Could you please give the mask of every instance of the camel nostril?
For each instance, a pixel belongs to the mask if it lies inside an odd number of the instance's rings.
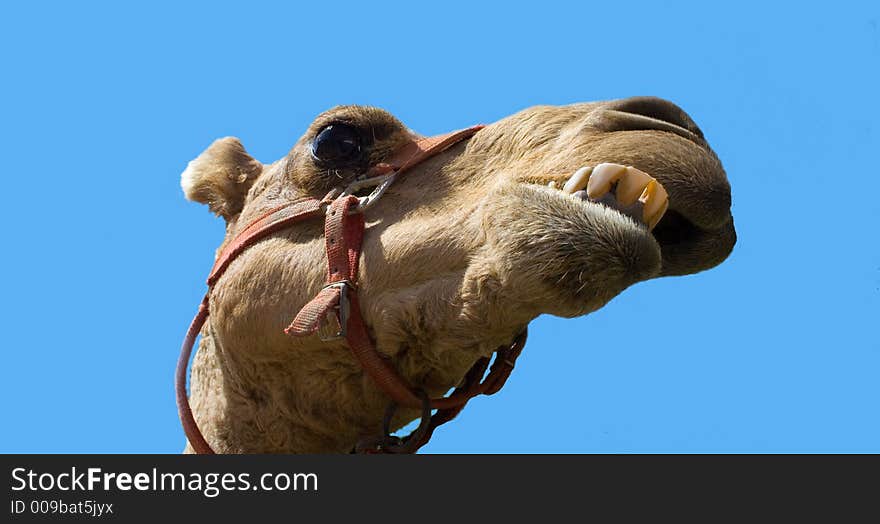
[[[704,139],[702,131],[683,109],[675,104],[664,99],[655,97],[631,97],[611,104],[610,109],[642,116],[677,126],[687,130]]]
[[[610,131],[637,130],[658,130],[671,132],[692,140],[705,143],[704,135],[698,126],[681,108],[669,101],[655,97],[633,97],[609,103],[605,108],[606,124]]]

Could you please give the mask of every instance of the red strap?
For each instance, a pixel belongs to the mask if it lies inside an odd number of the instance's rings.
[[[206,294],[201,303],[197,313],[190,325],[185,336],[176,368],[175,379],[176,401],[181,422],[186,436],[194,451],[199,454],[214,454],[213,450],[202,434],[194,418],[189,402],[186,389],[186,380],[187,368],[195,340],[208,316],[208,294]]]
[[[350,349],[360,364],[380,389],[399,405],[417,408],[421,407],[422,402],[418,395],[409,387],[407,383],[381,354],[377,351],[372,342],[362,318],[357,294],[352,294],[350,301],[351,312],[347,324],[347,339]]]
[[[333,310],[339,308],[343,290],[343,286],[331,286],[337,283],[346,282],[352,292],[347,294],[349,313],[346,319],[338,317],[340,324],[346,320],[345,336],[351,351],[364,369],[381,389],[397,402],[407,406],[421,406],[421,400],[383,357],[376,351],[362,318],[357,292],[357,277],[360,254],[364,231],[364,218],[362,213],[349,214],[350,209],[357,204],[357,198],[351,196],[335,200],[327,210],[325,222],[327,261],[327,284],[315,298],[304,306],[285,332],[295,336],[306,336],[315,333]]]
[[[466,375],[462,386],[458,387],[449,398],[463,398],[464,402],[452,407],[438,409],[434,415],[423,413],[423,420],[418,429],[408,436],[401,439],[387,435],[377,438],[365,438],[357,443],[355,450],[362,453],[414,453],[429,441],[436,428],[454,419],[461,411],[469,399],[480,394],[491,395],[497,392],[503,386],[514,366],[515,362],[525,345],[527,337],[527,329],[523,329],[509,346],[501,346],[495,350],[496,358],[484,380],[483,376],[489,366],[490,358],[480,358]],[[430,416],[425,425],[424,416]]]
[[[362,213],[349,214],[351,208],[357,206],[359,200],[354,196],[335,199],[327,210],[325,221],[325,243],[328,260],[327,284],[314,299],[305,305],[285,331],[288,335],[307,336],[316,332],[330,311],[340,306],[340,299],[343,291],[342,287],[329,287],[329,285],[339,282],[347,281],[354,290],[356,286],[359,258],[364,230],[364,218]]]
[[[322,201],[314,198],[303,198],[269,210],[246,226],[231,242],[224,247],[217,259],[211,271],[207,281],[209,287],[213,286],[231,262],[235,258],[258,240],[270,234],[285,228],[294,223],[322,215]]]
[[[405,145],[400,149],[389,159],[385,163],[394,167],[399,174],[437,154],[441,153],[453,145],[470,137],[485,126],[480,124],[464,129],[436,136],[422,138]]]
[[[319,292],[317,296],[308,303],[302,308],[288,327],[283,331],[287,334],[293,336],[308,336],[317,332],[325,321],[329,312],[339,307],[341,295],[341,289],[326,287]]]

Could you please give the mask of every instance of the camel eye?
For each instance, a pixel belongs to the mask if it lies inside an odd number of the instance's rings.
[[[337,123],[325,127],[314,139],[311,146],[312,156],[320,162],[337,165],[353,161],[359,158],[361,151],[361,143],[360,136],[357,130],[351,126]]]

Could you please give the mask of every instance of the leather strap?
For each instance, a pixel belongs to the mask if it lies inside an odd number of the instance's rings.
[[[352,210],[358,205],[358,198],[350,194],[329,201],[335,190],[322,200],[306,198],[283,205],[268,211],[248,224],[219,254],[208,278],[209,293],[205,296],[183,342],[176,372],[176,396],[181,421],[189,442],[197,453],[208,454],[214,453],[195,422],[186,391],[186,370],[195,341],[209,314],[208,301],[210,291],[234,259],[257,241],[298,222],[325,215],[325,242],[328,264],[326,284],[316,297],[303,307],[284,332],[294,336],[306,336],[314,334],[334,311],[351,351],[365,371],[392,400],[393,404],[412,408],[427,407],[438,410],[413,442],[400,448],[412,453],[429,440],[434,428],[454,418],[473,395],[495,393],[506,381],[525,342],[525,329],[509,347],[503,346],[496,350],[496,360],[485,379],[481,382],[490,358],[481,358],[468,373],[462,387],[458,388],[448,397],[427,400],[421,392],[414,391],[374,346],[362,317],[357,292],[358,267],[365,225],[363,214]],[[410,142],[397,151],[387,162],[374,166],[368,174],[396,171],[398,175],[476,133],[482,126],[474,126],[463,130]]]
[[[436,136],[422,138],[404,145],[389,158],[385,162],[401,173],[437,154],[441,153],[457,143],[469,138],[485,126],[480,124],[464,129]]]
[[[342,307],[343,294],[346,290],[345,285],[353,289],[344,299],[348,301],[349,312],[348,316],[338,315],[337,322],[341,325],[345,322],[345,337],[353,354],[363,368],[383,391],[397,402],[407,406],[421,404],[420,400],[409,387],[406,382],[375,349],[361,315],[357,292],[358,265],[364,231],[364,219],[362,214],[348,214],[351,207],[357,204],[357,198],[351,196],[336,199],[327,210],[325,226],[326,246],[328,264],[326,285],[316,297],[302,308],[285,332],[294,336],[307,336],[317,332],[321,324],[325,322],[329,313]],[[345,286],[333,286],[342,282]]]
[[[327,210],[325,220],[325,247],[327,255],[327,284],[315,298],[304,306],[285,332],[290,335],[305,336],[315,333],[331,308],[339,307],[341,295],[343,291],[343,287],[331,287],[332,284],[346,282],[352,287],[356,286],[359,259],[364,231],[364,216],[360,213],[349,215],[351,208],[357,206],[359,200],[353,196],[336,198]]]
[[[304,198],[275,208],[268,211],[254,220],[240,232],[230,243],[225,246],[217,258],[207,280],[208,287],[212,287],[232,261],[245,250],[259,240],[294,223],[322,215],[321,200],[310,198]]]
[[[183,342],[180,355],[177,363],[175,377],[175,385],[176,401],[181,422],[186,436],[194,451],[199,454],[214,454],[213,450],[205,439],[196,422],[188,398],[186,388],[187,369],[192,350],[197,337],[208,316],[208,294],[206,294],[198,308],[198,312],[190,324]]]

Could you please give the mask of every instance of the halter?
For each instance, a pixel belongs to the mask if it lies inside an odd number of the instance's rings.
[[[489,373],[483,377],[491,361],[490,357],[480,358],[468,372],[463,381],[449,396],[431,399],[421,389],[413,389],[378,351],[369,336],[359,305],[357,283],[358,266],[365,227],[363,211],[375,203],[401,174],[425,160],[472,136],[483,127],[478,125],[451,133],[412,141],[399,148],[387,162],[376,164],[346,188],[336,188],[322,199],[308,198],[299,199],[268,211],[248,224],[220,252],[207,280],[208,289],[185,336],[176,370],[176,397],[180,419],[186,435],[196,454],[214,454],[195,421],[186,390],[187,368],[195,341],[209,314],[209,298],[211,291],[232,261],[249,247],[271,234],[303,221],[324,216],[325,240],[328,269],[326,283],[319,293],[302,308],[284,332],[292,336],[309,336],[317,333],[323,341],[344,339],[362,368],[391,400],[384,418],[383,435],[359,441],[354,451],[362,453],[414,453],[429,440],[435,428],[453,419],[472,397],[482,394],[490,395],[501,390],[526,342],[526,329],[516,336],[510,345],[497,348]],[[390,423],[397,407],[421,409],[421,425],[411,434],[402,438],[390,435]],[[355,194],[372,187],[370,195],[359,197]]]

